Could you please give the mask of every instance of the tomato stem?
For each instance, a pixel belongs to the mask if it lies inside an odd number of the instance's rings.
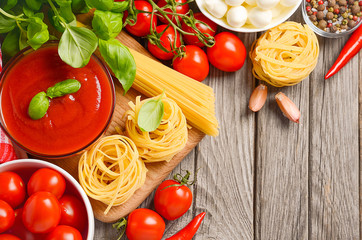
[[[117,229],[120,233],[120,235],[118,239],[116,240],[120,240],[124,234],[126,230],[127,225],[127,221],[126,218],[121,218],[120,220],[112,225],[113,227],[113,228]]]

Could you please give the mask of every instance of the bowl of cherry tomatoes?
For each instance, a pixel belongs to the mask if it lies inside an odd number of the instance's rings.
[[[94,217],[91,205],[88,198],[77,181],[71,175],[61,168],[48,162],[32,159],[21,159],[5,163],[0,166],[0,214],[0,240],[60,240],[64,239],[83,240],[92,240],[94,236]]]

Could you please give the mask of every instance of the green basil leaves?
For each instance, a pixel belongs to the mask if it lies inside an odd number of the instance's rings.
[[[164,113],[164,105],[162,101],[163,94],[162,94],[159,99],[155,100],[156,99],[151,99],[147,101],[147,102],[143,104],[138,114],[137,124],[142,131],[151,132],[157,129],[159,126],[162,120]]]
[[[14,19],[8,18],[2,15],[0,15],[0,33],[6,33],[12,31],[16,26],[16,21]]]
[[[68,79],[57,83],[52,87],[48,88],[46,94],[45,92],[41,92],[35,95],[30,102],[28,109],[28,113],[30,117],[34,120],[37,120],[43,118],[46,113],[49,107],[49,98],[61,97],[66,95],[69,94],[77,92],[81,87],[81,83],[78,81],[74,79]]]
[[[97,35],[100,38],[104,40],[108,40],[115,37],[121,32],[123,24],[122,23],[123,13],[116,13],[109,11],[103,11],[97,10],[94,12],[94,16],[92,22],[92,26],[94,31]]]
[[[42,20],[41,18],[37,17],[30,17],[30,22],[27,28],[27,36],[28,40],[27,42],[32,48],[36,50],[37,49],[42,45],[49,40],[49,36],[48,27]]]
[[[106,10],[111,10],[113,6],[114,2],[114,0],[86,0],[87,5],[92,8],[95,8],[101,10],[108,11]]]
[[[129,90],[132,85],[135,78],[136,72],[136,64],[133,57],[128,48],[115,39],[111,39],[107,41],[99,39],[99,49],[103,58],[108,65],[111,69],[122,85],[125,93]]]
[[[58,53],[63,61],[75,68],[79,68],[83,67],[87,65],[93,52],[96,50],[98,42],[95,34],[91,30],[84,28],[67,25],[63,34],[60,40],[58,49]]]

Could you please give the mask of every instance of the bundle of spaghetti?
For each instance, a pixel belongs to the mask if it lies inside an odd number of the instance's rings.
[[[319,46],[317,37],[311,29],[306,25],[302,25],[295,22],[285,22],[265,32],[258,40],[253,43],[250,53],[250,57],[253,63],[253,75],[257,78],[265,81],[274,86],[279,87],[295,85],[307,77],[314,69],[317,63],[319,52]]]
[[[141,93],[149,97],[153,97],[159,95],[163,92],[167,92],[169,98],[173,99],[182,110],[187,119],[189,124],[194,127],[209,135],[214,136],[218,136],[218,122],[215,115],[215,101],[213,89],[206,85],[188,77],[158,62],[131,49],[130,50],[137,64],[136,78],[132,87]]]
[[[134,193],[138,189],[145,183],[147,168],[143,162],[139,158],[139,154],[136,146],[132,140],[124,136],[118,135],[113,135],[102,138],[93,145],[90,150],[84,152],[79,161],[79,182],[88,196],[102,202],[108,206],[103,214],[107,214],[111,207],[125,203]]]
[[[188,132],[186,119],[179,106],[171,99],[163,96],[162,101],[164,105],[164,114],[161,123],[157,129],[151,132],[141,131],[137,124],[138,114],[143,104],[149,100],[148,99],[141,101],[139,95],[136,99],[136,103],[130,102],[129,105],[132,108],[126,112],[125,132],[135,143],[138,149],[141,159],[145,162],[150,162],[169,161],[186,146],[188,138]]]

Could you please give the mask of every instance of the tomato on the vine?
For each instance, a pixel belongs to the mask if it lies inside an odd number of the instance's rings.
[[[210,62],[213,65],[217,68],[223,71],[229,72],[233,72],[241,69],[245,61],[246,55],[246,50],[244,45],[240,39],[235,35],[229,32],[221,32],[215,36],[215,45],[212,47],[207,49],[207,55]]]
[[[11,207],[15,208],[21,204],[25,199],[26,192],[25,191],[25,186],[24,182],[21,177],[17,174],[13,172],[4,172],[0,173],[0,200],[3,200],[8,203]]]
[[[126,234],[129,240],[159,240],[162,238],[165,228],[165,223],[161,216],[155,212],[149,209],[140,208],[135,210],[129,214],[128,219],[126,230]]]
[[[48,192],[36,192],[28,198],[24,206],[23,211],[23,215],[22,217],[24,225],[27,229],[33,233],[46,233],[51,231],[59,224],[61,215],[61,209],[58,201],[56,197],[52,194]]]
[[[30,196],[35,193],[37,192],[44,191],[49,192],[55,195],[57,199],[60,199],[64,192],[66,187],[66,183],[64,177],[58,172],[54,170],[47,168],[44,168],[37,170],[31,177],[28,183],[27,190],[28,188],[28,195]]]
[[[162,60],[168,60],[172,59],[174,55],[173,52],[175,52],[175,47],[177,48],[181,46],[181,43],[179,34],[177,31],[177,36],[175,35],[175,31],[173,27],[166,25],[159,25],[161,26],[157,26],[156,30],[157,34],[163,32],[165,28],[166,29],[165,31],[160,38],[161,44],[164,48],[165,48],[170,52],[166,52],[160,48],[155,44],[151,43],[149,39],[148,43],[148,50],[156,57]]]
[[[10,205],[6,202],[2,200],[0,200],[0,233],[2,233],[6,231],[12,227],[14,223],[15,219],[15,216],[14,211]]]
[[[195,13],[194,15],[195,19],[200,21],[204,23],[197,23],[195,24],[196,28],[202,32],[205,36],[214,36],[216,33],[217,28],[217,24],[212,21],[200,12],[201,13]],[[185,42],[185,43],[202,47],[205,45],[199,40],[197,36],[193,35],[191,35],[183,34],[183,38]],[[192,33],[196,33],[196,31],[187,25],[183,22],[182,23],[182,30],[186,32]],[[206,23],[207,25],[203,24]]]
[[[125,27],[127,31],[136,36],[141,37],[145,36],[150,33],[151,21],[151,17],[152,17],[151,13],[138,13],[137,16],[137,20],[135,24],[131,26],[129,24]],[[145,1],[135,1],[134,4],[136,9],[142,11],[148,12],[152,12],[152,6],[149,2]],[[152,25],[154,29],[157,25],[157,17],[158,16],[154,15],[152,21]],[[127,12],[124,14],[128,14]]]
[[[209,72],[209,64],[207,56],[203,50],[197,46],[192,45],[189,45],[185,46],[185,53],[178,57],[173,60],[173,68],[179,72],[184,74],[196,80],[201,82],[202,81],[206,78]]]
[[[60,223],[58,224],[71,226],[81,231],[85,229],[87,222],[87,214],[86,209],[83,203],[75,197],[70,195],[64,195],[59,201],[62,210]]]
[[[22,240],[16,236],[9,234],[0,234],[0,240]]]
[[[82,240],[82,237],[79,231],[71,226],[59,225],[51,232],[49,234],[46,239],[47,240]]]
[[[189,6],[187,2],[187,0],[175,0],[175,2],[180,5],[177,5],[175,8],[177,14],[181,14],[185,15],[189,10]],[[171,14],[167,14],[167,17],[175,23],[177,23],[177,21],[176,19],[178,18],[181,23],[181,17],[178,16],[176,17]],[[166,0],[159,0],[157,4],[160,8],[164,7],[167,3]],[[163,16],[159,16],[160,21],[163,23],[168,24],[168,20],[164,17]],[[169,8],[165,8],[164,11],[172,13],[173,11]]]

